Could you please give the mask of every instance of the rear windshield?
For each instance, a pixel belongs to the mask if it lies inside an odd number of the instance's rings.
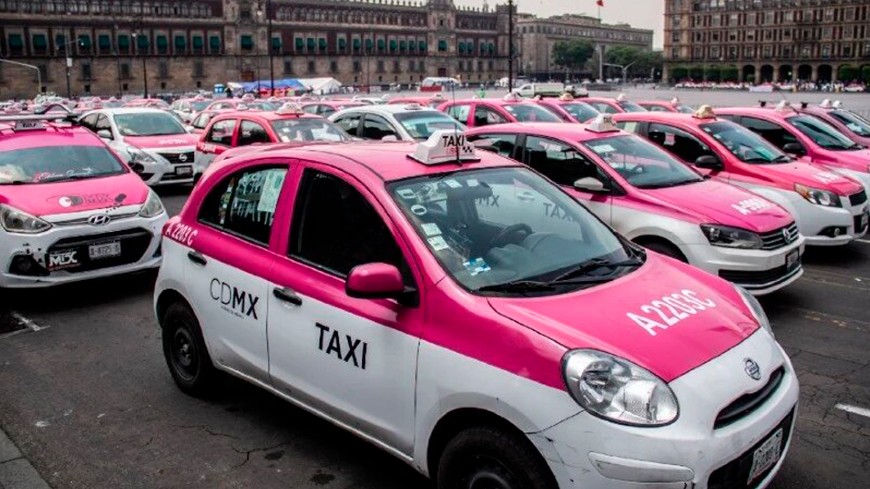
[[[324,141],[337,142],[350,140],[350,136],[344,131],[332,122],[325,119],[317,118],[300,118],[296,119],[284,119],[273,121],[271,124],[278,138],[283,142]]]
[[[700,125],[701,129],[719,142],[731,153],[743,162],[755,164],[789,163],[794,159],[787,155],[757,134],[744,127],[729,121],[723,121]]]
[[[519,104],[508,104],[503,106],[504,109],[520,122],[562,122],[560,118],[549,111],[537,105],[525,103]]]
[[[102,146],[50,146],[6,151],[0,152],[0,185],[42,183],[95,178],[125,173],[125,169],[109,150]]]
[[[588,104],[582,103],[570,103],[562,105],[562,108],[570,114],[577,120],[580,122],[586,122],[596,118],[600,113],[600,112]]]
[[[645,108],[633,102],[627,101],[620,101],[622,102],[617,102],[620,107],[628,113],[649,112]]]
[[[819,118],[809,115],[800,115],[786,119],[788,122],[799,131],[811,139],[817,144],[823,148],[837,151],[838,150],[858,149],[857,145],[833,126]]]
[[[870,122],[863,118],[853,113],[843,110],[829,112],[832,117],[836,119],[846,126],[848,130],[859,136],[866,137],[870,137]]]
[[[187,134],[181,122],[168,112],[142,112],[140,113],[116,114],[114,120],[122,136],[154,136]]]
[[[447,130],[464,132],[465,127],[450,116],[438,111],[420,111],[416,112],[398,113],[394,115],[395,119],[403,126],[414,139],[421,140],[426,140],[435,132],[441,130]]]

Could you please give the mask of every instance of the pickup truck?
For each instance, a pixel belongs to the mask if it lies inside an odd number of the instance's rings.
[[[569,93],[575,97],[583,97],[588,96],[588,92],[582,86],[576,87],[570,85],[566,86],[561,83],[526,83],[513,90],[513,92],[525,98],[533,98],[538,96],[545,97],[558,97],[565,93]]]

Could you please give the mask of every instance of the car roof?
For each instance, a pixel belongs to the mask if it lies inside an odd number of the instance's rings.
[[[223,120],[229,118],[243,117],[244,118],[254,120],[254,119],[268,122],[285,119],[298,119],[303,118],[324,119],[323,117],[314,114],[302,113],[290,113],[280,114],[274,111],[242,110],[232,110],[224,109],[214,111],[219,115],[213,118],[212,121]]]
[[[568,141],[577,142],[582,142],[599,139],[616,135],[624,135],[628,133],[620,130],[615,131],[601,132],[590,131],[588,125],[582,124],[559,124],[536,122],[520,122],[514,123],[496,124],[468,130],[472,134],[482,134],[491,133],[495,134],[504,133],[517,133],[530,134],[542,136],[549,136]]]
[[[716,109],[716,112],[729,115],[744,115],[775,119],[781,120],[796,115],[800,115],[800,113],[794,110],[790,110],[786,112],[779,111],[772,107],[768,108],[750,107],[752,108],[736,107],[729,107],[727,108]]]
[[[618,122],[624,120],[650,122],[677,122],[693,126],[709,122],[718,121],[722,121],[716,118],[704,119],[695,117],[693,114],[689,114],[674,112],[635,112],[631,113],[625,113],[613,114],[614,120]]]
[[[282,158],[335,163],[344,170],[352,174],[367,170],[386,182],[429,175],[435,175],[460,169],[477,168],[522,167],[520,163],[486,151],[477,151],[480,161],[472,162],[464,162],[461,166],[451,163],[447,164],[429,165],[423,164],[411,159],[408,155],[413,154],[419,143],[414,142],[352,141],[341,143],[324,143],[320,142],[298,143],[276,143],[260,146],[256,154],[258,158]],[[228,160],[228,164],[251,160],[244,156],[236,160]]]
[[[121,114],[131,114],[154,113],[160,113],[169,115],[167,111],[163,109],[147,107],[120,107],[116,108],[108,108],[96,109],[83,115],[87,115],[92,112],[98,112],[116,115]]]
[[[383,104],[379,105],[364,105],[357,107],[351,107],[342,111],[342,113],[353,113],[357,112],[372,113],[389,116],[400,113],[419,112],[436,112],[440,114],[442,113],[435,109],[424,106],[414,109],[408,109],[405,105],[399,104]]]
[[[64,146],[105,146],[101,139],[90,131],[80,126],[60,123],[45,123],[46,130],[13,131],[14,122],[5,122],[0,122],[0,151],[9,151],[41,147]]]

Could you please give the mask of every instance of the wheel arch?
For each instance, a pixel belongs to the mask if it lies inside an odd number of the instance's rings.
[[[632,242],[641,246],[647,247],[647,245],[654,243],[662,244],[673,248],[682,256],[683,260],[688,263],[689,261],[687,254],[674,240],[656,233],[643,233],[630,238]]]
[[[162,319],[171,305],[179,302],[183,304],[196,314],[194,309],[188,300],[178,291],[172,288],[168,288],[160,292],[155,302],[155,311],[156,317],[161,328],[163,327]]]

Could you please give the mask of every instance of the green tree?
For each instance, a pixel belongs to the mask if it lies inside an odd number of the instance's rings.
[[[663,65],[663,57],[661,52],[652,51],[630,46],[618,46],[610,48],[606,53],[605,58],[606,63],[624,66],[629,66],[628,73],[630,77],[649,77],[653,70],[661,72]]]
[[[571,71],[580,71],[594,54],[595,50],[594,46],[587,40],[573,40],[556,42],[553,48],[553,61],[556,65]]]

